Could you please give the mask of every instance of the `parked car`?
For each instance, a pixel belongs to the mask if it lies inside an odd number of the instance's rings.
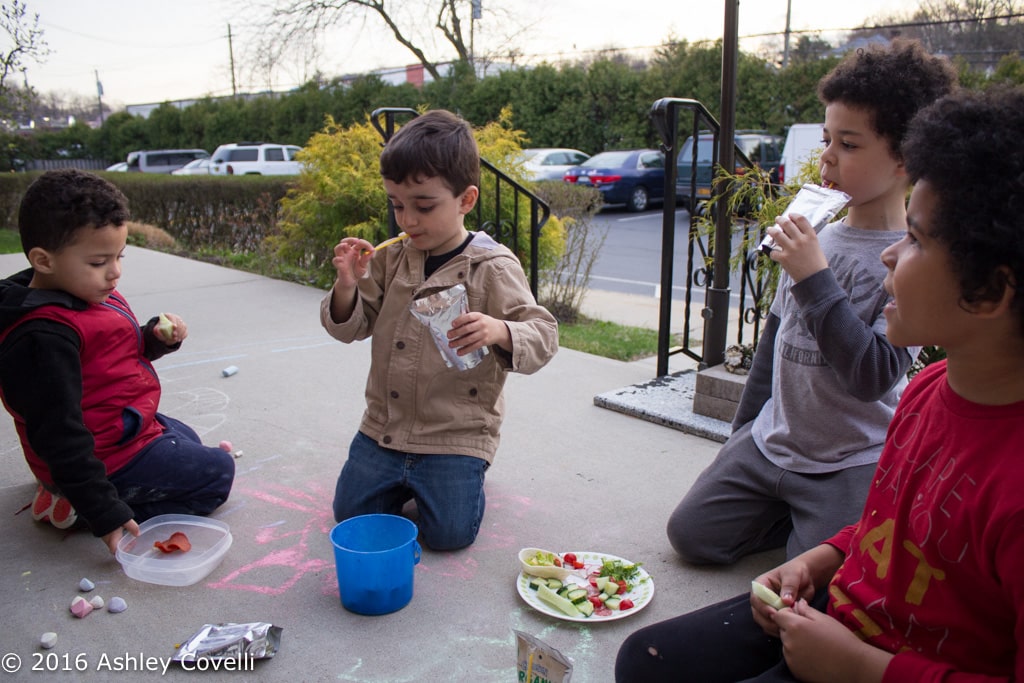
[[[790,126],[783,145],[779,170],[778,183],[785,183],[792,176],[797,176],[803,164],[813,156],[819,156],[825,145],[823,141],[823,123],[798,123]]]
[[[631,211],[644,211],[651,203],[664,199],[665,165],[663,152],[654,148],[600,152],[581,164],[566,171],[563,177],[565,182],[592,186],[600,190],[604,204],[625,204]]]
[[[131,152],[127,155],[127,171],[132,172],[159,173],[170,173],[196,159],[210,157],[209,153],[202,149],[164,149],[160,150],[139,150]]]
[[[522,167],[531,180],[561,180],[568,169],[579,165],[591,156],[579,150],[564,148],[527,148],[522,150]]]
[[[251,142],[242,142],[220,145],[211,158],[210,175],[295,175],[301,173],[301,165],[295,158],[296,153],[302,149],[298,146],[273,143]]]
[[[771,173],[773,182],[778,184],[778,171],[782,138],[763,131],[737,131],[735,135],[735,145],[751,161],[762,169]],[[717,157],[713,134],[707,133],[699,135],[697,147],[695,195],[698,201],[705,201],[711,196],[714,167]],[[689,202],[693,169],[693,155],[694,137],[690,136],[684,143],[677,158],[676,196],[681,205]],[[743,173],[744,165],[737,158],[735,174]]]
[[[182,167],[171,172],[172,175],[210,175],[210,158],[196,159]]]
[[[127,172],[128,168],[127,162],[118,162],[109,166],[105,170],[108,172]]]

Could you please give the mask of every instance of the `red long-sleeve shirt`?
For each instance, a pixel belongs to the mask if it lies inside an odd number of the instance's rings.
[[[928,366],[907,387],[894,417],[861,520],[827,541],[845,554],[845,560],[831,582],[828,612],[873,645],[896,654],[885,672],[884,682],[933,681],[951,682],[1024,680],[1024,402],[1003,406],[986,406],[972,403],[955,394],[946,381],[945,361]]]

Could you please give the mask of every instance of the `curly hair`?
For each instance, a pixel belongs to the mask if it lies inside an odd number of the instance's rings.
[[[35,247],[55,252],[72,243],[78,230],[85,228],[119,227],[129,220],[128,200],[120,190],[110,182],[90,173],[69,168],[45,172],[28,186],[19,208],[18,225],[23,249],[26,255]]]
[[[818,96],[824,105],[837,102],[870,112],[875,132],[888,140],[893,157],[899,158],[901,142],[911,119],[920,108],[951,92],[957,87],[958,79],[957,72],[947,59],[931,55],[915,40],[895,39],[889,46],[873,45],[852,52],[818,83]]]
[[[385,146],[380,158],[381,177],[396,183],[402,183],[408,178],[419,180],[439,176],[456,196],[461,195],[469,185],[479,185],[480,170],[479,151],[470,126],[466,121],[446,110],[433,110],[420,115],[400,128]]]
[[[948,246],[954,273],[958,277],[963,303],[998,300],[1008,286],[1016,290],[1012,305],[1024,329],[1024,298],[1019,294],[1024,278],[1024,155],[1021,150],[1024,139],[1024,87],[996,86],[982,92],[964,90],[943,98],[922,110],[911,123],[903,147],[905,166],[912,182],[926,181],[934,192],[937,203],[931,223],[931,235]]]

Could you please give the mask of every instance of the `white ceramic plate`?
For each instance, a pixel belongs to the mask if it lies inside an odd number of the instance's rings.
[[[564,620],[582,622],[599,622],[616,620],[628,617],[644,608],[653,599],[654,587],[652,577],[640,566],[633,588],[628,592],[619,596],[633,601],[634,607],[627,610],[617,610],[606,616],[601,616],[596,613],[589,617],[583,616],[570,616],[543,601],[537,596],[537,592],[529,587],[529,582],[532,577],[521,570],[517,577],[517,589],[519,594],[526,603],[535,609],[547,615]],[[580,573],[587,575],[600,568],[605,560],[619,561],[626,565],[635,563],[616,556],[603,553],[580,551],[572,551],[586,566]]]

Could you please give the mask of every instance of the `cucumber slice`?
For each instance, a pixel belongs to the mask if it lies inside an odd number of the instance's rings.
[[[560,580],[552,578],[546,579],[547,587],[553,591],[557,591],[563,588],[563,584]]]
[[[563,612],[569,616],[580,616],[581,612],[576,605],[562,597],[546,586],[541,586],[538,590],[538,598]]]
[[[759,599],[777,610],[783,609],[785,605],[780,596],[768,587],[756,581],[752,581],[751,585],[753,594]]]
[[[529,582],[528,586],[532,590],[536,591],[541,586],[547,586],[547,580],[539,577],[533,577]]]
[[[582,601],[587,601],[588,597],[588,591],[581,588],[575,588],[568,590],[564,597],[573,603],[578,605]]]
[[[613,610],[618,610],[620,606],[621,599],[617,597],[609,597],[604,603],[607,608]]]
[[[594,605],[588,600],[584,599],[584,601],[576,606],[579,611],[585,616],[588,617],[592,615],[594,611]]]

